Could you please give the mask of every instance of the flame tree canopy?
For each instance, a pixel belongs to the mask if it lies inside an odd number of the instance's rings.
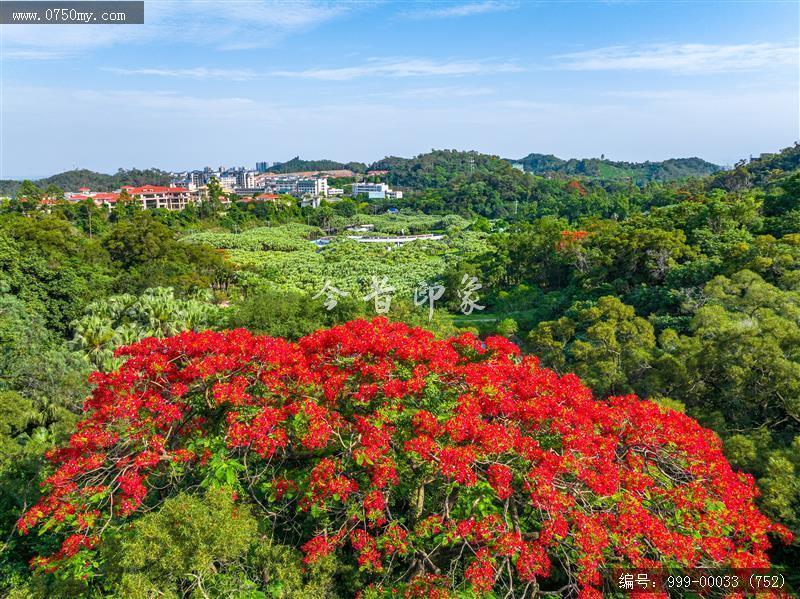
[[[46,528],[60,539],[60,549],[33,559],[36,567],[53,571],[82,566],[91,577],[92,555],[103,542],[105,532],[133,520],[141,511],[157,509],[168,497],[213,483],[226,488],[243,509],[262,514],[275,538],[302,550],[307,565],[333,553],[353,567],[363,595],[447,596],[460,590],[521,595],[539,590],[599,597],[604,567],[768,566],[769,533],[790,534],[760,513],[753,502],[758,492],[750,476],[734,472],[724,457],[719,439],[687,416],[629,395],[597,401],[575,375],[559,376],[503,338],[480,340],[468,334],[441,341],[423,330],[377,318],[318,331],[295,343],[242,331],[185,333],[166,339],[146,339],[119,351],[127,360],[115,372],[93,375],[96,388],[85,404],[85,416],[67,445],[49,454],[55,470],[45,482],[45,495],[19,521],[20,532]]]

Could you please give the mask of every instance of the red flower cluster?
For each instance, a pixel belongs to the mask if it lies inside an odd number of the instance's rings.
[[[120,351],[128,360],[115,372],[94,375],[95,389],[85,406],[86,414],[67,446],[49,455],[57,469],[44,483],[45,495],[18,523],[22,533],[44,524],[65,540],[56,555],[38,558],[34,564],[56,569],[96,547],[98,530],[121,523],[144,504],[153,508],[168,484],[191,484],[228,470],[241,500],[269,506],[274,529],[303,549],[307,563],[334,552],[358,565],[368,581],[371,572],[390,570],[392,580],[410,572],[412,578],[383,592],[435,597],[460,586],[495,592],[534,580],[544,590],[554,568],[565,569],[585,597],[597,595],[603,567],[706,566],[767,567],[770,532],[790,536],[760,513],[753,502],[758,492],[751,477],[733,471],[723,456],[719,439],[690,418],[629,395],[598,402],[574,375],[557,376],[503,338],[478,339],[468,334],[441,341],[426,331],[376,318],[310,334],[296,344],[243,331],[186,333],[167,339],[147,339]]]
[[[561,231],[560,238],[556,243],[556,249],[559,251],[563,251],[570,248],[573,248],[589,237],[589,232],[584,230],[566,230]]]

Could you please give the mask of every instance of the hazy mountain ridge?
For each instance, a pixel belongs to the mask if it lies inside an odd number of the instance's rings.
[[[541,175],[551,174],[571,176],[580,176],[598,179],[630,179],[635,182],[678,180],[691,177],[704,177],[720,171],[722,167],[697,157],[681,158],[673,158],[661,161],[630,162],[609,160],[604,158],[561,159],[553,155],[532,153],[522,158],[508,161],[515,163],[522,164],[526,172]]]
[[[475,151],[445,150],[433,150],[410,158],[387,156],[370,164],[358,162],[340,162],[326,159],[304,160],[298,156],[269,168],[274,173],[349,169],[357,173],[365,173],[370,170],[388,170],[387,180],[392,184],[414,189],[437,188],[449,185],[454,179],[475,173],[497,173],[510,169],[512,164],[522,164],[526,173],[538,175],[640,183],[711,177],[711,186],[717,181],[720,185],[737,174],[750,182],[762,180],[775,170],[790,171],[800,168],[800,146],[796,144],[774,153],[766,153],[748,162],[742,160],[730,170],[697,157],[638,162],[613,161],[603,158],[561,159],[551,154],[532,153],[520,159],[503,158]],[[125,185],[141,185],[145,184],[166,185],[170,180],[170,173],[157,168],[141,169],[119,169],[114,175],[84,169],[70,170],[34,181],[42,190],[52,185],[66,191],[77,191],[81,186],[95,190],[113,190]],[[13,196],[22,180],[0,179],[0,196]]]
[[[144,169],[120,169],[114,174],[106,174],[84,169],[78,169],[62,172],[34,182],[43,189],[53,186],[57,187],[64,191],[76,191],[82,187],[87,187],[93,190],[105,191],[117,189],[126,185],[138,186],[147,184],[160,185],[167,185],[171,178],[168,172],[156,168]],[[0,181],[0,196],[12,196],[23,181],[6,179]]]

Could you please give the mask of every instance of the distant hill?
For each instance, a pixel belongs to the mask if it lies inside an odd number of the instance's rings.
[[[387,170],[389,182],[397,185],[415,188],[434,188],[446,186],[455,178],[476,173],[499,173],[511,164],[522,163],[525,172],[537,175],[552,175],[564,177],[585,177],[591,179],[614,181],[630,180],[635,183],[677,180],[693,177],[704,177],[719,171],[722,167],[698,158],[687,158],[671,159],[659,162],[645,162],[639,163],[619,162],[602,159],[576,159],[564,160],[552,155],[532,153],[521,159],[504,159],[474,151],[432,150],[431,152],[408,158],[389,156],[370,165],[370,170]]]
[[[573,159],[564,160],[552,155],[532,153],[523,158],[517,159],[509,159],[509,162],[522,164],[526,172],[541,175],[581,176],[594,179],[612,180],[617,179],[629,179],[637,183],[652,181],[665,181],[707,176],[721,170],[720,166],[696,157],[670,159],[657,162],[646,161],[641,163],[614,161],[601,158]]]
[[[361,173],[366,172],[367,168],[364,163],[356,162],[343,163],[325,159],[317,160],[306,160],[300,159],[298,155],[287,162],[276,164],[266,170],[269,172],[276,173],[288,173],[314,171],[350,170]]]
[[[800,143],[795,142],[795,144],[776,153],[765,153],[750,161],[743,160],[739,162],[731,169],[714,174],[707,186],[711,188],[721,188],[730,191],[734,191],[763,185],[800,170]]]
[[[416,189],[433,188],[442,188],[452,183],[454,179],[461,178],[475,174],[487,174],[499,171],[510,171],[510,165],[498,157],[473,151],[443,150],[434,150],[411,158],[390,156],[371,164],[369,170],[386,170],[389,183]]]
[[[120,169],[114,174],[104,174],[85,169],[79,169],[64,172],[33,182],[43,189],[53,185],[65,191],[76,191],[82,187],[87,187],[93,190],[104,191],[114,190],[126,185],[138,186],[146,184],[167,185],[171,179],[169,173],[155,168],[142,170],[134,169]],[[13,196],[21,182],[16,180],[0,180],[0,196]]]
[[[602,158],[572,159],[565,160],[552,155],[532,153],[520,159],[506,159],[475,151],[434,150],[409,158],[388,156],[369,165],[359,162],[340,162],[326,159],[304,160],[298,156],[269,168],[270,173],[348,170],[363,174],[370,170],[387,170],[387,181],[393,185],[415,189],[443,188],[466,179],[483,180],[492,187],[500,180],[524,178],[523,173],[511,168],[511,164],[521,163],[526,173],[571,178],[579,177],[600,181],[631,181],[635,183],[679,180],[692,177],[701,178],[711,175],[711,185],[730,186],[726,181],[736,171],[722,171],[721,167],[699,158],[678,158],[655,162],[629,162],[613,161]],[[106,174],[83,169],[68,171],[34,182],[43,189],[52,184],[66,191],[75,191],[82,186],[96,190],[113,190],[125,185],[167,184],[171,178],[167,172],[156,169],[121,169],[114,174]],[[747,168],[747,181],[760,181],[769,171],[797,169],[800,158],[800,148],[796,146],[775,154],[766,154],[748,164],[740,163],[737,168]],[[13,195],[21,181],[0,180],[0,195]]]

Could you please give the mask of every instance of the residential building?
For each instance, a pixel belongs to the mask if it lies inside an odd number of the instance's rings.
[[[99,192],[93,194],[92,198],[94,201],[95,205],[100,205],[105,206],[110,209],[116,206],[119,198],[120,194],[115,192]]]
[[[327,178],[308,178],[297,180],[296,193],[301,196],[310,195],[314,197],[325,196],[327,195],[328,187]]]
[[[233,191],[233,190],[237,183],[237,179],[236,175],[221,172],[216,176],[220,184],[225,191]]]
[[[240,188],[256,188],[255,179],[255,172],[242,170],[236,173],[236,186]]]
[[[308,207],[317,208],[321,205],[321,200],[320,196],[310,196],[310,195],[302,198],[300,202],[300,207]]]
[[[203,172],[195,171],[189,174],[188,181],[188,185],[190,189],[196,189],[203,186],[206,182],[206,178]]]
[[[266,173],[269,167],[270,167],[270,163],[265,161],[261,161],[256,163],[256,171],[259,173]]]
[[[94,192],[86,187],[81,187],[77,193],[73,192],[66,192],[64,195],[64,200],[70,202],[76,203],[91,199],[95,205],[111,207],[115,206],[120,194],[117,192]]]
[[[145,209],[154,209],[161,208],[169,210],[183,210],[193,199],[192,193],[188,188],[182,187],[144,186],[138,187],[126,186],[121,189],[125,191],[134,199],[141,203],[141,207]]]

